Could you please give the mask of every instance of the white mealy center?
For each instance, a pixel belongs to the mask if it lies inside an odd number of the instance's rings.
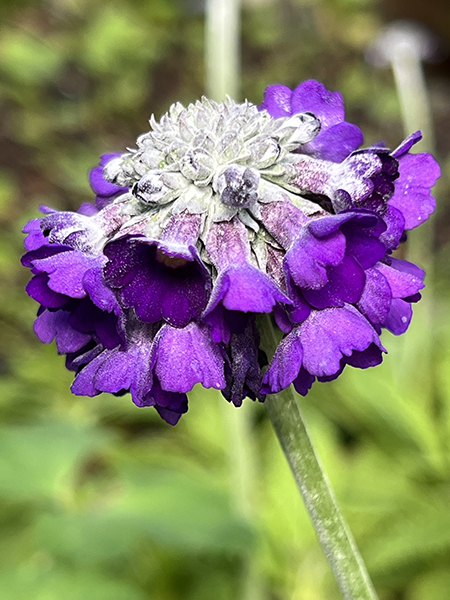
[[[104,174],[107,180],[118,185],[130,187],[134,196],[144,205],[151,207],[165,205],[183,195],[193,199],[196,195],[193,185],[201,197],[208,189],[220,196],[221,203],[231,207],[249,208],[256,202],[260,178],[265,171],[284,159],[291,151],[312,140],[320,131],[320,122],[310,112],[279,119],[275,119],[249,102],[238,104],[229,99],[219,103],[203,98],[185,108],[179,103],[172,105],[169,111],[157,123],[153,116],[150,121],[151,131],[140,136],[137,141],[137,149],[110,161],[105,167]]]

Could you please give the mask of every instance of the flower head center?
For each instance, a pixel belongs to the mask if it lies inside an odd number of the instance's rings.
[[[153,117],[150,121],[152,130],[138,138],[136,149],[113,160],[106,165],[104,173],[107,180],[118,185],[130,187],[134,196],[144,205],[155,207],[167,204],[185,195],[192,184],[198,189],[200,195],[209,188],[210,194],[217,195],[223,205],[238,209],[252,207],[257,200],[260,176],[302,145],[311,141],[320,132],[320,122],[312,113],[304,113],[285,118],[275,119],[249,102],[239,104],[229,99],[220,103],[203,98],[185,108],[180,104],[174,104],[158,123]],[[190,189],[190,195],[196,194]]]

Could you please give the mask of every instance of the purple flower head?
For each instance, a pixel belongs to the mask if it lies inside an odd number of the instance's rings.
[[[305,395],[315,380],[325,382],[337,378],[346,365],[364,369],[379,364],[385,351],[379,337],[384,328],[398,335],[406,331],[423,286],[424,273],[416,265],[391,256],[407,231],[423,223],[435,208],[430,190],[440,171],[431,155],[409,153],[421,134],[416,132],[393,152],[381,145],[363,149],[360,129],[345,121],[342,97],[315,81],[307,81],[292,91],[280,84],[267,88],[262,106],[228,100],[219,104],[204,98],[187,108],[175,103],[159,122],[151,118],[151,130],[138,138],[136,149],[123,154],[105,154],[90,176],[97,206],[86,204],[76,213],[43,209],[44,216],[27,224],[23,264],[33,272],[26,291],[40,305],[35,325],[36,336],[46,344],[55,340],[58,352],[66,355],[66,366],[75,373],[72,392],[90,397],[104,392],[120,395],[128,391],[137,406],[153,406],[168,423],[175,424],[187,409],[187,393],[197,384],[220,390],[228,401],[239,407],[245,397],[260,401],[292,384]],[[273,318],[282,338],[269,364],[259,342],[266,318]]]

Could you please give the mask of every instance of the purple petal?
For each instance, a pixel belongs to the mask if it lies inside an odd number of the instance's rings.
[[[383,216],[383,219],[387,226],[387,228],[380,236],[380,240],[388,250],[395,249],[399,246],[405,227],[405,219],[402,213],[392,205],[389,202],[386,212]]]
[[[365,272],[352,256],[345,256],[342,262],[337,267],[330,267],[327,271],[328,282],[325,286],[318,290],[312,290],[304,289],[303,294],[308,303],[319,309],[335,306],[342,306],[346,303],[355,303],[360,299],[365,283]]]
[[[332,126],[326,130],[322,130],[316,138],[307,144],[302,146],[301,152],[314,156],[321,159],[339,163],[346,159],[350,154],[362,145],[363,141],[363,135],[361,131],[357,126],[347,122],[343,122]]]
[[[308,226],[313,234],[318,238],[322,238],[336,231],[343,225],[349,221],[357,221],[362,228],[375,228],[377,225],[382,224],[382,220],[376,215],[368,211],[362,210],[354,210],[338,214],[311,220]],[[385,228],[383,225],[383,231]]]
[[[373,343],[382,349],[377,333],[365,318],[353,306],[347,305],[342,308],[332,308],[319,311],[313,311],[303,324],[299,326],[300,332],[300,340],[302,344],[304,353],[303,360],[303,366],[311,375],[322,376],[330,376],[336,373],[341,367],[340,361],[343,356],[349,356],[355,351],[364,351]]]
[[[295,88],[292,93],[291,104],[291,114],[302,112],[312,112],[320,121],[323,129],[327,129],[332,126],[342,122],[345,117],[343,99],[339,92],[332,92],[327,90],[324,85],[314,80],[307,80]]]
[[[280,84],[267,87],[264,93],[264,100],[258,109],[263,110],[267,110],[272,117],[277,118],[288,116],[292,114],[291,105],[291,101],[292,91],[286,86]]]
[[[299,332],[297,327],[292,332],[285,337],[280,343],[277,348],[271,363],[263,378],[262,392],[270,394],[277,393],[286,388],[296,379],[302,366],[303,354],[303,347],[299,338]]]
[[[365,287],[357,306],[361,312],[372,324],[377,325],[384,323],[389,311],[391,305],[392,293],[388,282],[385,276],[377,269],[367,269],[365,273],[366,277]]]
[[[430,154],[426,153],[419,154],[408,154],[404,155],[399,158],[399,171],[400,175],[398,179],[395,183],[395,192],[389,201],[389,205],[394,207],[402,213],[405,219],[405,229],[409,230],[414,228],[426,221],[435,208],[435,200],[431,195],[431,189],[440,175],[440,169],[438,164]]]
[[[83,279],[83,286],[94,304],[103,311],[112,312],[116,314],[120,314],[120,307],[114,294],[107,286],[103,276],[102,268],[98,267],[87,271]]]
[[[345,251],[345,236],[339,231],[334,231],[319,237],[315,235],[318,222],[329,218],[325,217],[311,222],[308,226],[303,228],[285,256],[285,267],[287,276],[292,278],[296,285],[303,289],[319,289],[325,285],[328,280],[327,267],[337,265],[342,261]]]
[[[205,311],[204,316],[212,312],[221,301],[223,307],[230,311],[236,311],[258,313],[270,313],[277,303],[292,304],[290,300],[265,273],[261,272],[257,268],[247,264],[235,267],[230,267],[220,274],[214,285],[210,301]]]
[[[159,334],[155,372],[161,384],[162,389],[174,392],[185,393],[192,389],[196,383],[200,383],[206,388],[212,387],[218,389],[224,388],[226,384],[224,376],[224,360],[218,345],[211,340],[208,334],[208,329],[199,327],[196,323],[191,323],[183,329],[176,329],[164,324]]]
[[[401,335],[406,331],[410,323],[412,316],[412,309],[411,304],[399,298],[394,298],[392,301],[389,313],[383,325],[385,327],[395,335]]]
[[[392,153],[393,158],[399,158],[404,154],[408,153],[412,146],[419,142],[422,138],[422,134],[420,130],[407,137]]]
[[[380,262],[376,268],[384,275],[388,282],[392,291],[393,298],[403,298],[414,295],[420,290],[424,288],[423,278],[425,273],[415,265],[407,261],[391,258],[391,267]]]
[[[34,331],[41,342],[50,343],[55,339],[58,352],[61,354],[65,353],[74,352],[80,349],[84,346],[91,340],[91,336],[87,334],[79,332],[69,325],[68,320],[70,316],[70,312],[61,309],[54,311],[45,310],[38,316],[34,324]]]
[[[128,345],[124,348],[119,347],[112,349],[106,349],[83,367],[76,377],[71,387],[73,394],[93,396],[101,392],[116,393],[124,391],[131,391],[133,402],[139,406],[143,406],[145,397],[152,388],[153,380],[152,371],[153,367],[152,352],[152,345],[153,331],[144,325],[140,330],[132,333]]]
[[[33,266],[39,271],[47,273],[49,276],[48,286],[54,291],[72,298],[82,298],[86,296],[86,291],[83,284],[83,278],[88,270],[97,266],[102,263],[102,258],[88,255],[77,251],[72,251],[68,252],[63,252],[50,257],[33,261]]]
[[[115,197],[128,191],[129,188],[125,187],[120,187],[105,180],[103,174],[104,168],[109,161],[121,155],[120,153],[112,153],[108,154],[102,154],[99,166],[91,170],[89,177],[90,184],[93,190],[97,194],[96,203],[97,207],[101,209],[107,204],[112,201]]]

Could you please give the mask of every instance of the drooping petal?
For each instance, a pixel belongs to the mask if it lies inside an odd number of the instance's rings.
[[[223,389],[226,384],[224,374],[224,359],[218,345],[210,339],[207,328],[201,327],[195,323],[191,323],[182,329],[176,329],[167,325],[162,327],[158,337],[155,371],[163,390],[181,393],[185,393],[191,390],[195,384],[200,383],[206,388]]]
[[[384,326],[395,335],[401,335],[408,329],[412,316],[412,308],[410,303],[405,301],[400,298],[394,298],[391,303],[390,309],[387,317],[384,323]]]
[[[33,266],[38,272],[47,273],[49,277],[48,284],[49,288],[55,292],[65,295],[72,298],[82,298],[86,296],[86,291],[83,284],[83,278],[88,270],[100,266],[104,261],[103,257],[99,256],[93,256],[77,251],[68,251],[59,253],[49,257],[32,261]]]
[[[343,356],[349,356],[355,351],[365,351],[373,342],[378,348],[383,349],[378,336],[376,332],[367,320],[351,305],[340,308],[331,308],[319,311],[313,311],[306,321],[299,326],[300,331],[299,338],[303,348],[303,366],[310,374],[318,376],[331,376],[341,368],[340,362]]]
[[[298,327],[297,327],[280,342],[271,363],[263,378],[262,392],[266,393],[277,393],[286,388],[296,379],[302,366],[303,356],[303,347],[300,340]]]

